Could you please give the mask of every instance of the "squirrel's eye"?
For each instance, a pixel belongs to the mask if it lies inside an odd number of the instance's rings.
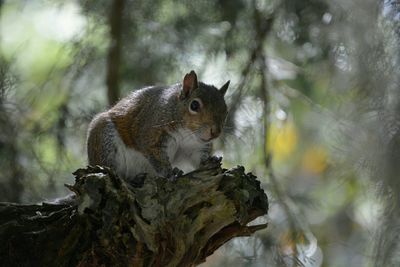
[[[199,101],[197,100],[193,100],[190,104],[190,111],[194,112],[195,113],[199,112],[200,110],[201,105]]]

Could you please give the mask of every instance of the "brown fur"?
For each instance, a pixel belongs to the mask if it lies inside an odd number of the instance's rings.
[[[107,113],[101,113],[94,118],[89,126],[89,133],[87,141],[88,159],[90,165],[105,165],[102,158],[103,152],[103,137],[102,139],[103,132],[106,127],[107,121]]]
[[[109,157],[109,153],[118,153],[117,147],[113,142],[113,135],[115,130],[126,147],[139,152],[147,158],[154,167],[157,172],[165,175],[172,169],[167,155],[165,151],[165,145],[170,137],[170,133],[180,128],[187,128],[195,135],[203,136],[206,140],[216,137],[220,132],[226,116],[226,105],[222,95],[216,87],[197,82],[196,75],[193,71],[185,77],[187,89],[183,90],[182,84],[166,87],[149,87],[134,92],[120,101],[110,109],[94,118],[89,127],[87,144],[88,150],[89,164],[93,165],[97,164],[115,167],[115,162],[106,162],[115,160],[115,157]],[[196,98],[200,99],[203,104],[201,111],[192,115],[189,111],[190,102]],[[211,151],[205,150],[208,156]]]

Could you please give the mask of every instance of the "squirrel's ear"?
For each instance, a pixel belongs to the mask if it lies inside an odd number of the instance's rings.
[[[198,84],[197,77],[196,73],[192,70],[191,72],[186,74],[184,77],[183,84],[183,88],[182,97],[185,98],[189,96],[192,91],[193,90],[197,88],[198,88]]]
[[[220,93],[224,96],[229,86],[230,82],[230,80],[228,80],[219,90]]]

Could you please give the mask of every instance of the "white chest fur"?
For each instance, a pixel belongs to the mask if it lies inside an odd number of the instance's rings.
[[[202,142],[193,132],[185,128],[181,128],[173,132],[170,132],[171,137],[167,144],[167,153],[171,163],[172,167],[176,167],[184,171],[185,173],[193,170],[199,167],[201,159],[203,152],[206,148],[206,143]]]
[[[200,166],[201,157],[207,147],[205,143],[200,140],[188,129],[181,128],[176,131],[171,132],[165,147],[168,157],[172,167],[176,167],[182,170],[186,173],[195,169]],[[115,166],[117,172],[121,177],[132,178],[141,173],[148,173],[151,175],[156,175],[156,172],[148,160],[143,154],[133,149],[126,146],[117,133],[114,138],[114,142],[116,146],[116,154],[110,154],[111,160],[116,163]]]
[[[116,163],[116,170],[119,175],[128,179],[133,178],[140,173],[148,173],[151,175],[156,175],[156,172],[148,160],[148,159],[143,156],[143,154],[135,150],[136,149],[129,148],[125,145],[117,133],[114,140],[116,147],[116,155],[110,155],[111,157],[114,156],[114,159],[110,159]]]

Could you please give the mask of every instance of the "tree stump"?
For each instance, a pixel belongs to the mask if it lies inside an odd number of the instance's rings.
[[[250,235],[256,231],[265,228],[266,224],[247,226],[249,222],[268,212],[268,199],[254,175],[244,172],[244,168],[239,166],[230,170],[222,169],[219,162],[214,162],[172,181],[159,177],[143,177],[142,181],[133,185],[117,177],[110,169],[97,166],[75,171],[76,181],[73,186],[68,186],[76,195],[73,201],[66,203],[44,203],[40,205],[22,205],[7,203],[0,203],[0,261],[3,266],[183,266],[194,266],[202,262],[223,244],[234,237]]]

